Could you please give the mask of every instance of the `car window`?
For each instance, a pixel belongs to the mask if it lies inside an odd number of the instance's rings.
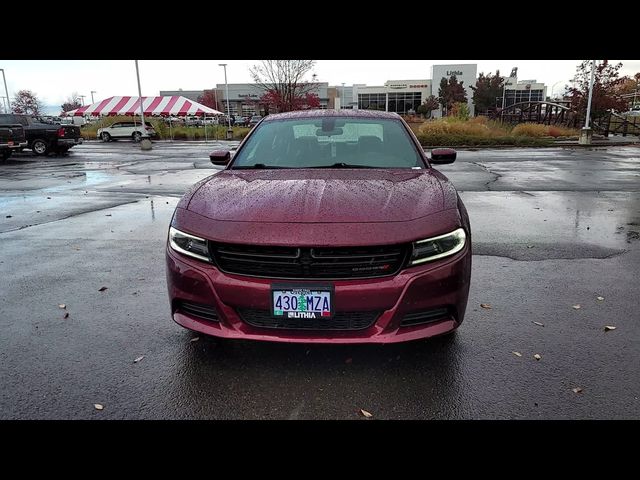
[[[119,123],[115,123],[111,125],[111,128],[117,128],[121,127],[121,124]]]
[[[426,168],[425,163],[401,121],[392,119],[348,118],[328,116],[320,119],[313,118],[266,121],[258,125],[235,156],[231,168],[248,168],[257,164],[277,168],[319,168],[323,167],[348,166],[378,168]]]

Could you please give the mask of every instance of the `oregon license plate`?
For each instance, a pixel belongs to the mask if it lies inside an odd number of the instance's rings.
[[[279,318],[297,318],[304,319],[331,318],[333,315],[333,288],[330,286],[301,286],[279,285],[272,285],[271,295],[272,311],[272,316]]]

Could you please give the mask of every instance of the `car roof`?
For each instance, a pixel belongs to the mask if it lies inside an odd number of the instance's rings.
[[[314,110],[304,110],[289,112],[268,115],[263,121],[272,121],[288,119],[300,119],[332,117],[347,118],[376,118],[397,119],[401,118],[396,112],[388,112],[373,110],[348,110],[316,109]]]

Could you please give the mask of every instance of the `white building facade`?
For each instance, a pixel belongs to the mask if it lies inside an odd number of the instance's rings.
[[[477,64],[453,64],[451,65],[433,65],[431,69],[432,95],[438,97],[441,80],[443,78],[449,80],[451,76],[455,76],[458,82],[462,82],[467,96],[467,102],[471,116],[474,116],[474,106],[472,101],[473,91],[470,87],[475,86],[477,78]],[[442,107],[432,112],[433,118],[440,118],[442,115]]]

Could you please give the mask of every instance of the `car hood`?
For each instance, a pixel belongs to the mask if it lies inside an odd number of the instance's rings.
[[[214,220],[265,223],[319,223],[402,222],[426,216],[443,210],[445,201],[441,181],[433,170],[361,169],[328,170],[302,169],[268,170],[225,170],[209,178],[194,192],[188,205],[189,210]]]

